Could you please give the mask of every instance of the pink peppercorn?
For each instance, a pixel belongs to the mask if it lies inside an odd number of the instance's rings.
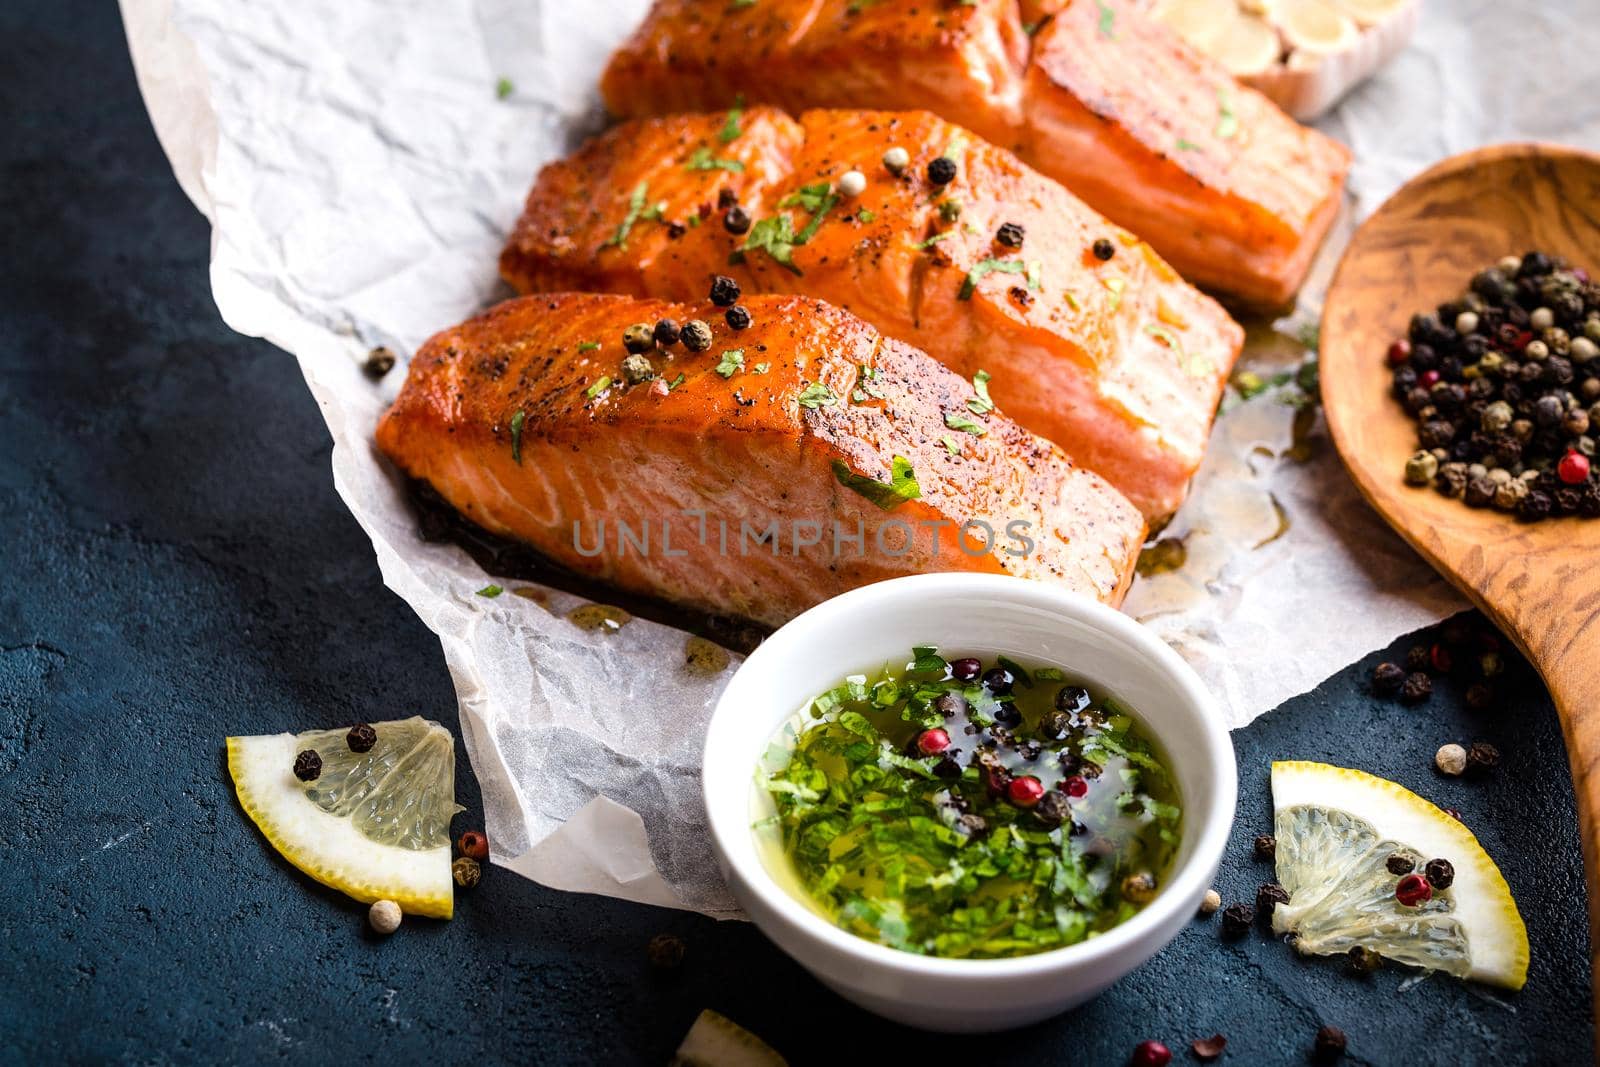
[[[1590,462],[1587,457],[1577,451],[1568,451],[1558,463],[1557,474],[1564,483],[1576,485],[1587,481],[1590,473]]]
[[[1418,906],[1430,900],[1433,894],[1432,887],[1424,875],[1416,873],[1410,873],[1401,878],[1396,886],[1395,897],[1403,905],[1410,907]]]
[[[949,734],[942,728],[932,728],[922,732],[917,738],[916,745],[919,752],[926,756],[931,756],[941,752],[948,748],[950,744]]]
[[[1033,776],[1020,776],[1012,779],[1007,786],[1007,796],[1011,803],[1021,808],[1031,808],[1037,805],[1044,794],[1044,787],[1040,780]]]
[[[1169,1049],[1160,1042],[1152,1040],[1145,1040],[1135,1047],[1130,1063],[1132,1067],[1166,1067],[1171,1061],[1172,1055]]]

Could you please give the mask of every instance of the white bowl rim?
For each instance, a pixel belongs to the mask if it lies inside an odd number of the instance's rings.
[[[735,674],[759,675],[769,661],[794,654],[818,628],[848,625],[849,614],[865,601],[890,597],[980,594],[1063,612],[1132,645],[1172,679],[1200,714],[1205,742],[1202,750],[1167,755],[1176,762],[1208,762],[1217,776],[1210,810],[1193,813],[1185,800],[1185,835],[1199,831],[1190,854],[1154,901],[1122,924],[1074,945],[1016,957],[961,959],[927,956],[896,949],[856,936],[829,922],[778,884],[756,856],[753,870],[730,845],[733,834],[750,835],[750,810],[716,811],[711,799],[711,774],[703,773],[702,791],[713,842],[724,863],[792,931],[846,955],[863,966],[888,969],[912,975],[970,980],[1023,978],[1055,973],[1074,964],[1137,949],[1138,942],[1165,927],[1180,911],[1193,908],[1210,884],[1231,832],[1237,801],[1237,766],[1229,732],[1212,696],[1193,669],[1161,639],[1131,618],[1091,598],[1031,580],[1006,575],[948,572],[905,576],[853,589],[811,608],[780,628],[750,655]],[[718,745],[718,721],[725,718],[735,686],[731,681],[712,712],[703,753],[703,768],[719,767],[711,758]],[[754,767],[728,768],[715,773],[751,776]]]

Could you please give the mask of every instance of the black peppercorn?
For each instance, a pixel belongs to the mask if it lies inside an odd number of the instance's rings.
[[[1494,699],[1493,691],[1489,686],[1482,683],[1474,683],[1468,687],[1464,695],[1465,702],[1472,711],[1486,711],[1492,706]]]
[[[1548,517],[1553,509],[1554,503],[1550,494],[1539,490],[1532,490],[1525,495],[1517,506],[1517,515],[1525,521],[1539,521]]]
[[[1492,744],[1485,742],[1475,742],[1469,747],[1467,756],[1469,769],[1479,771],[1491,771],[1499,765],[1501,758],[1499,750]]]
[[[1425,671],[1431,668],[1431,651],[1429,647],[1418,645],[1408,649],[1405,666],[1408,671]]]
[[[707,350],[713,342],[713,334],[708,324],[701,320],[695,319],[686,323],[682,329],[681,338],[686,348],[694,352],[702,352]]]
[[[1444,890],[1450,888],[1453,882],[1455,872],[1452,864],[1448,860],[1437,858],[1428,861],[1424,868],[1424,874],[1429,884],[1436,890]]]
[[[968,709],[968,702],[962,694],[952,691],[946,691],[932,701],[932,708],[944,718],[948,719],[966,713]]]
[[[1358,975],[1365,976],[1377,972],[1382,966],[1382,958],[1380,954],[1364,946],[1357,945],[1350,949],[1348,955],[1349,966],[1352,972]]]
[[[367,753],[376,745],[377,737],[376,731],[370,724],[359,723],[351,727],[346,736],[346,741],[350,750],[357,753]]]
[[[1262,884],[1258,889],[1256,899],[1256,909],[1258,918],[1265,924],[1270,923],[1275,907],[1279,904],[1286,904],[1290,902],[1290,895],[1280,884],[1274,883]]]
[[[1316,1062],[1320,1064],[1331,1064],[1346,1054],[1347,1038],[1343,1031],[1335,1027],[1326,1025],[1319,1028],[1315,1038],[1314,1055]]]
[[[747,232],[751,228],[752,220],[748,212],[736,203],[724,213],[723,220],[724,227],[730,234],[741,235]]]
[[[1241,938],[1247,934],[1255,918],[1255,909],[1251,904],[1235,903],[1224,909],[1220,928],[1221,936],[1230,940]]]
[[[1374,669],[1373,680],[1373,689],[1376,694],[1384,696],[1391,696],[1398,693],[1406,678],[1406,671],[1396,664],[1389,662],[1382,662]]]
[[[1554,265],[1550,257],[1540,251],[1530,251],[1523,256],[1516,275],[1519,280],[1524,279],[1541,277],[1552,272]]]
[[[1407,677],[1401,688],[1401,697],[1404,702],[1413,704],[1423,702],[1431,696],[1432,688],[1431,678],[1427,674],[1420,672],[1414,672]]]
[[[1386,868],[1390,873],[1398,876],[1407,874],[1413,871],[1415,867],[1415,861],[1402,853],[1393,853],[1386,859]]]
[[[1035,817],[1046,826],[1053,828],[1061,825],[1070,815],[1070,805],[1066,796],[1057,790],[1052,789],[1047,791],[1032,810]]]
[[[379,346],[374,348],[369,352],[363,365],[363,369],[366,375],[374,380],[382,378],[394,367],[396,360],[394,353],[388,348],[384,346]]]
[[[1013,222],[1007,222],[1000,225],[997,230],[994,239],[996,243],[1006,248],[1017,249],[1023,247],[1025,234],[1023,225]]]
[[[719,189],[717,200],[717,206],[719,210],[725,210],[733,206],[737,203],[737,193],[731,188],[726,186]]]
[[[1253,843],[1253,855],[1256,860],[1264,862],[1274,860],[1276,853],[1276,841],[1274,836],[1270,834],[1262,834],[1255,837]]]
[[[957,826],[970,837],[974,837],[985,832],[988,827],[987,821],[982,816],[975,814],[965,814],[958,819]]]
[[[686,954],[686,944],[680,937],[670,934],[659,934],[651,938],[647,946],[647,957],[650,967],[654,970],[662,972],[674,971],[683,965]]]
[[[730,328],[736,331],[741,331],[749,327],[752,321],[750,313],[743,305],[737,305],[728,309],[725,315],[725,319]]]
[[[1106,238],[1099,238],[1093,243],[1092,251],[1096,259],[1103,261],[1109,261],[1115,256],[1116,248],[1112,241]]]
[[[722,275],[715,275],[712,281],[709,294],[710,301],[716,306],[726,308],[736,304],[741,294],[741,289],[737,281],[730,277]]]
[[[320,754],[310,748],[299,752],[294,760],[293,771],[296,778],[303,782],[310,782],[319,778],[322,771],[322,762]]]
[[[678,322],[670,318],[664,318],[657,321],[653,329],[653,336],[656,344],[661,347],[671,347],[679,342],[682,331]]]
[[[943,186],[955,179],[958,169],[955,161],[945,156],[939,156],[930,162],[926,168],[926,172],[929,182],[936,186]]]

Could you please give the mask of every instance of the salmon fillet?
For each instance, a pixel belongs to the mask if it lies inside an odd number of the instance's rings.
[[[961,4],[914,0],[764,0],[743,6],[716,0],[657,0],[643,24],[612,57],[601,83],[608,109],[623,118],[727,107],[738,97],[795,111],[817,107],[927,108],[1012,151],[1142,238],[1194,283],[1254,305],[1281,306],[1297,292],[1338,208],[1350,155],[1343,146],[1291,119],[1261,94],[1240,85],[1218,64],[1194,50],[1144,10],[1148,0],[984,0]]]
[[[927,112],[810,111],[793,120],[780,110],[760,107],[727,114],[677,116],[620,124],[540,173],[501,259],[501,275],[522,292],[586,289],[681,300],[704,298],[713,275],[728,274],[747,292],[796,292],[821,298],[860,315],[886,334],[921,348],[967,379],[984,373],[999,408],[1111,482],[1154,522],[1176,510],[1201,459],[1223,386],[1242,345],[1243,332],[1219,305],[1182,281],[1151,249],[1006,152]],[[960,158],[953,181],[935,187],[925,166],[941,154]],[[908,150],[912,163],[898,179],[877,162],[892,144]],[[838,196],[837,181],[852,168],[872,176],[860,196]]]
[[[400,396],[378,425],[377,444],[406,474],[425,481],[467,518],[493,533],[523,541],[575,572],[625,589],[774,626],[841,591],[886,578],[933,571],[1001,572],[1044,581],[1116,604],[1125,593],[1146,528],[1137,511],[1100,477],[1075,467],[1060,450],[999,415],[986,416],[982,438],[946,428],[944,413],[969,410],[973,387],[924,354],[823,303],[795,297],[756,297],[746,303],[754,324],[736,333],[719,322],[709,351],[691,352],[681,343],[646,354],[657,377],[627,385],[622,336],[631,323],[714,318],[715,307],[605,295],[553,294],[511,300],[431,339],[415,356]]]

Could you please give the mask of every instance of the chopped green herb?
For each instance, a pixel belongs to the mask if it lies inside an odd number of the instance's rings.
[[[1201,150],[1201,146],[1183,138],[1179,138],[1176,143],[1176,149],[1181,152],[1197,151]]]
[[[869,209],[862,209],[857,212],[857,216],[863,223],[870,223],[876,220],[877,214]]]
[[[694,151],[684,168],[693,171],[705,171],[718,170],[738,173],[745,169],[743,162],[736,159],[721,159],[713,157],[711,150],[705,146],[701,146]]]
[[[602,376],[587,389],[585,393],[586,397],[590,399],[594,398],[607,389],[612,384],[612,379],[608,376]]]
[[[1233,98],[1228,89],[1225,87],[1217,89],[1218,119],[1215,129],[1215,136],[1221,139],[1230,139],[1238,133],[1239,127],[1239,122],[1233,107]]]
[[[1115,313],[1120,306],[1121,301],[1126,285],[1125,279],[1117,277],[1106,277],[1102,279],[1102,284],[1111,294],[1108,304],[1108,311]]]
[[[1064,298],[1069,306],[1074,310],[1081,310],[1081,302],[1075,291],[1068,289],[1063,291]]]
[[[985,370],[980,369],[975,374],[972,379],[976,397],[967,399],[967,407],[976,414],[987,414],[993,411],[995,407],[988,390],[988,384],[992,376]]]
[[[510,78],[502,76],[497,80],[495,90],[497,100],[505,100],[513,94],[515,88],[513,83]]]
[[[744,366],[744,353],[742,349],[731,349],[723,352],[718,365],[715,369],[717,373],[726,379],[730,378]]]
[[[886,399],[877,382],[879,378],[879,373],[876,368],[863,364],[858,366],[858,377],[856,385],[851,394],[851,400],[855,403],[862,403],[870,399]]]
[[[1042,26],[1043,22],[1026,22],[1022,24],[1022,28],[1025,35],[1031,37],[1035,35]]]
[[[669,391],[673,390],[684,383],[686,377],[684,373],[680,372],[675,379],[668,383],[668,387]]]
[[[975,292],[978,282],[990,273],[1002,273],[1021,274],[1027,272],[1028,266],[1021,260],[1003,260],[992,258],[987,258],[978,262],[968,271],[958,295],[959,300],[970,300]]]
[[[738,10],[748,8],[754,6],[758,0],[730,0],[729,8],[733,10]]]
[[[730,143],[737,139],[742,134],[743,98],[742,94],[737,97],[734,105],[727,114],[725,122],[718,135],[719,141],[724,144]]]
[[[958,131],[951,139],[943,153],[944,157],[958,163],[962,161],[967,145],[967,137]]]
[[[1110,39],[1116,39],[1115,26],[1116,11],[1104,0],[1096,0],[1099,14],[1098,31],[1101,36]]]
[[[1037,290],[1041,287],[1042,264],[1040,260],[1031,260],[1027,262],[1026,275],[1027,286],[1031,290]]]
[[[1181,341],[1176,334],[1165,326],[1157,323],[1147,323],[1144,330],[1147,334],[1162,341],[1176,353],[1180,367],[1191,377],[1202,377],[1211,373],[1214,368],[1210,360],[1198,354],[1192,356],[1186,353]]]
[[[793,249],[799,243],[793,230],[790,218],[786,215],[777,215],[759,220],[753,225],[744,242],[733,255],[740,258],[746,251],[763,251],[771,258],[797,275],[801,273],[792,260]]]
[[[958,456],[962,454],[961,445],[948,435],[944,435],[939,439],[951,456]]]
[[[698,213],[688,216],[686,222],[689,228],[697,228],[701,223],[701,216]]]
[[[630,196],[628,211],[611,238],[604,243],[602,247],[613,246],[625,250],[627,237],[645,209],[648,193],[648,182],[641,181],[635,188]]]
[[[821,210],[833,199],[831,183],[821,182],[800,187],[797,191],[786,196],[779,204],[780,209],[798,206],[809,213],[815,213]]]
[[[599,349],[601,347],[600,342],[588,341],[579,344],[577,347],[577,352],[586,352]]]
[[[947,198],[939,203],[939,213],[942,220],[951,224],[961,216],[963,208],[961,200],[953,198]]]
[[[762,362],[754,365],[752,369],[753,373],[763,375],[768,373],[770,369],[770,363],[766,362]]]
[[[666,209],[666,201],[658,201],[640,213],[639,219],[645,221],[659,221],[664,217]]]
[[[1138,912],[1142,902],[1125,897],[1124,879],[1134,874],[1164,882],[1181,835],[1182,814],[1173,782],[1134,720],[1091,691],[1090,709],[1061,736],[1055,686],[1028,687],[1026,668],[1001,660],[1019,681],[1016,693],[996,698],[981,685],[955,680],[937,648],[921,647],[876,674],[850,676],[812,701],[808,719],[787,725],[762,760],[758,778],[774,804],[772,847],[821,913],[855,936],[916,954],[954,958],[1013,957],[1076,944],[1112,929]],[[1101,769],[1083,791],[1067,785],[1070,766],[1093,760]],[[1000,752],[1025,745],[1035,752],[1028,762],[999,761]],[[1013,780],[1034,788],[1028,805],[1008,797]],[[977,758],[951,742],[973,735]],[[1005,777],[998,790],[983,757]],[[995,729],[1002,708],[1010,710],[1005,732]]]
[[[945,240],[954,235],[956,231],[952,230],[947,230],[933,235],[913,246],[920,250],[926,249],[941,241]]]
[[[854,473],[843,461],[836,459],[832,462],[833,471],[840,484],[864,497],[882,510],[889,511],[910,500],[920,499],[921,494],[912,465],[904,456],[895,456],[892,461],[890,481],[886,483],[879,482],[872,478]]]
[[[987,431],[983,426],[961,414],[953,412],[945,412],[943,416],[946,426],[951,429],[965,432],[978,437],[986,436]]]
[[[1028,671],[1014,661],[1003,655],[999,655],[996,660],[1000,666],[1011,672],[1018,684],[1025,688],[1033,688],[1034,682]]]
[[[521,442],[526,416],[524,410],[519,410],[512,415],[509,423],[511,435],[512,449],[512,457],[515,463],[521,465]]]
[[[476,591],[476,595],[487,598],[492,599],[501,595],[504,591],[502,586],[495,584],[490,584]]]
[[[838,196],[830,194],[816,213],[812,217],[796,237],[796,243],[802,245],[808,242],[817,231],[828,213],[838,201]]]
[[[837,398],[825,384],[819,382],[808,385],[797,397],[797,401],[801,406],[814,410],[820,407],[833,406],[837,403]]]
[[[1065,677],[1064,672],[1058,668],[1046,666],[1037,668],[1033,673],[1033,676],[1036,681],[1064,681]]]

